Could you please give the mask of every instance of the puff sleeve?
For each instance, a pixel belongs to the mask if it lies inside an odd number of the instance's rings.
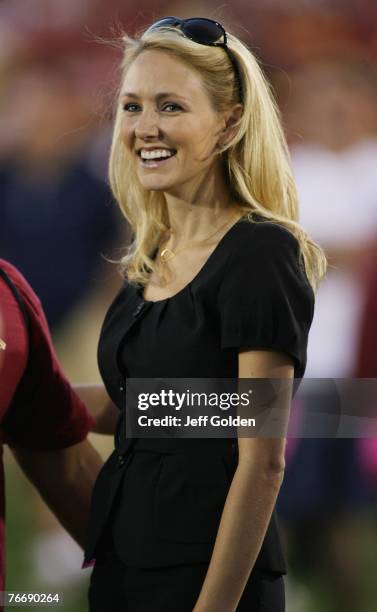
[[[228,262],[218,294],[221,325],[221,348],[230,348],[269,349],[285,353],[294,360],[295,378],[301,378],[305,372],[308,336],[314,309],[314,294],[305,273],[304,265],[299,256],[299,245],[297,239],[284,227],[276,223],[265,222],[263,223],[245,224]]]

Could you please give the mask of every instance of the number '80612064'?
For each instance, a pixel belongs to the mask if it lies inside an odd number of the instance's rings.
[[[58,593],[24,592],[19,592],[3,591],[1,594],[1,604],[7,606],[32,606],[36,605],[55,606],[61,605],[63,601],[62,595]]]

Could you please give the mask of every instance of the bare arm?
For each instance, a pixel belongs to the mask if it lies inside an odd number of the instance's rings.
[[[16,447],[12,448],[13,454],[26,476],[35,486],[41,495],[60,522],[81,547],[84,546],[89,514],[92,489],[102,463],[100,456],[89,442],[86,440],[67,448],[54,451],[37,451]]]
[[[95,418],[96,422],[95,428],[92,430],[96,433],[107,434],[114,434],[117,420],[119,415],[119,411],[113,403],[106,392],[105,387],[101,384],[82,384],[73,386],[74,390],[87,407],[92,416]]]
[[[239,452],[239,462],[228,493],[207,574],[193,612],[231,612],[235,611],[261,548],[283,478],[285,438],[248,438],[238,438]],[[293,367],[289,358],[279,353],[267,351],[248,351],[239,353],[239,378],[293,378]],[[288,414],[290,405],[283,407],[283,413]]]

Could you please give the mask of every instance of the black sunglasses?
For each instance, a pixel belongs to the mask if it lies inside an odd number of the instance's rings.
[[[184,36],[197,43],[208,46],[218,46],[224,48],[232,64],[236,76],[241,99],[243,98],[242,93],[242,82],[240,76],[240,72],[236,61],[227,45],[227,34],[225,29],[220,23],[210,19],[198,17],[183,19],[172,16],[168,16],[157,21],[150,26],[144,33],[145,34],[157,29],[167,27],[175,27],[181,30]]]

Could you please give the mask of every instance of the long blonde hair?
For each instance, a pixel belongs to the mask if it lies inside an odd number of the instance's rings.
[[[248,48],[234,35],[228,34],[228,47],[237,64],[241,83],[241,91],[231,62],[222,48],[201,45],[188,39],[177,28],[165,27],[147,32],[139,38],[133,39],[126,35],[123,39],[125,47],[122,65],[122,83],[132,62],[146,49],[160,50],[176,57],[190,66],[201,75],[203,84],[216,112],[222,112],[241,102],[244,108],[235,136],[223,147],[222,152],[229,190],[240,211],[253,223],[252,213],[258,213],[270,220],[279,223],[294,234],[299,243],[308,279],[314,292],[326,271],[326,258],[321,248],[309,236],[298,222],[298,198],[291,167],[289,153],[276,104],[267,81],[256,59]],[[155,264],[150,256],[157,246],[168,227],[167,211],[164,194],[157,191],[148,191],[142,186],[134,170],[133,164],[122,142],[121,135],[122,107],[118,104],[115,120],[109,167],[110,184],[115,197],[134,234],[134,239],[121,263],[130,281],[145,285]]]

